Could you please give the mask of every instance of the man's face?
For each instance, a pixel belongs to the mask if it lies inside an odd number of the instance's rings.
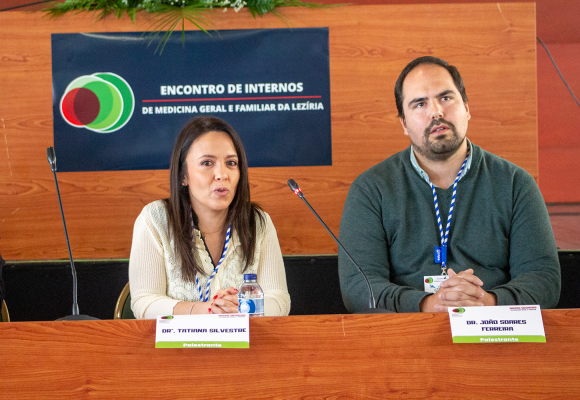
[[[415,68],[408,74],[403,83],[402,92],[404,117],[401,121],[405,134],[409,136],[414,148],[419,154],[432,161],[445,161],[457,151],[465,139],[470,115],[468,105],[464,102],[449,73],[445,68],[434,64],[421,64]]]

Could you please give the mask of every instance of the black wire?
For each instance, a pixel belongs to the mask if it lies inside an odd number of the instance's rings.
[[[556,70],[560,76],[562,80],[570,92],[575,101],[578,105],[580,108],[580,103],[575,96],[573,92],[562,75],[555,62],[551,54],[541,39],[537,36],[536,37],[537,39],[543,47],[549,56]]]
[[[0,12],[5,11],[16,9],[39,4],[49,2],[55,1],[53,0],[41,0],[43,1],[39,1],[25,4],[21,5],[14,6],[2,9],[0,9]]]

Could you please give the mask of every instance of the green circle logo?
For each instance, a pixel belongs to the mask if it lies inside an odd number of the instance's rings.
[[[455,313],[464,313],[465,311],[465,309],[463,308],[456,308],[452,310]]]
[[[84,128],[101,133],[110,133],[118,130],[125,126],[133,114],[135,103],[133,91],[127,82],[121,77],[113,73],[95,73],[95,74],[78,77],[68,85],[60,103],[60,109],[63,119],[70,125],[77,128]]]
[[[431,278],[427,278],[426,280],[425,278],[425,283],[433,283],[433,279]]]

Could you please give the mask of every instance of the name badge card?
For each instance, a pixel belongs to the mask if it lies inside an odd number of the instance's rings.
[[[161,316],[157,317],[155,348],[249,348],[249,314],[225,314],[217,315],[209,314],[207,315],[177,315]]]
[[[436,275],[434,276],[424,276],[424,291],[430,293],[436,293],[439,289],[442,282],[448,279],[448,275]]]
[[[484,307],[461,307],[448,309],[452,333],[453,343],[497,343],[520,342],[546,342],[542,317],[539,305],[531,305],[527,306],[506,306]]]

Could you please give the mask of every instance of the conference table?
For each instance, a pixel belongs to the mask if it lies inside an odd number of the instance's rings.
[[[547,343],[508,343],[452,344],[449,315],[425,313],[405,314],[329,315],[250,318],[250,349],[154,349],[156,320],[115,320],[0,323],[0,399],[43,398],[205,398],[210,399],[227,398],[246,399],[269,398],[351,398],[355,399],[414,398],[467,398],[474,399],[519,398],[580,398],[580,309],[542,310]]]

